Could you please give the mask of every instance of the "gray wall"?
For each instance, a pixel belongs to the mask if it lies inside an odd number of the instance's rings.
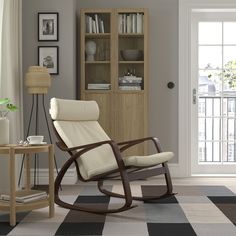
[[[50,98],[55,97],[74,99],[76,96],[76,17],[75,0],[23,0],[23,17],[22,21],[23,27],[23,73],[25,74],[29,66],[33,65],[37,65],[38,59],[38,46],[59,46],[59,75],[52,75],[52,85],[48,93],[45,98],[46,111],[48,111]],[[59,12],[59,42],[38,42],[38,23],[37,16],[38,12]],[[31,102],[31,97],[25,89],[24,94],[24,116],[25,134],[26,134],[29,121]],[[48,142],[48,134],[41,103],[41,98],[40,96],[39,111],[39,133],[45,135]],[[60,167],[65,158],[59,150],[56,148],[56,156]],[[35,133],[35,119],[33,118],[30,133],[31,135]],[[46,166],[46,159],[42,158],[40,161],[40,167]],[[52,129],[50,133],[54,136]],[[48,115],[48,119],[50,123],[50,119]]]
[[[79,14],[80,8],[108,8],[125,7],[129,8],[140,7],[144,7],[149,9],[150,34],[149,33],[150,63],[150,85],[149,108],[149,127],[150,135],[157,136],[160,138],[164,150],[170,150],[174,152],[176,156],[173,162],[177,162],[178,144],[178,47],[178,0],[120,0],[118,1],[104,0],[23,0],[23,70],[25,73],[29,65],[37,64],[37,46],[42,45],[58,45],[60,48],[60,72],[58,76],[53,76],[52,87],[46,97],[45,102],[47,106],[51,97],[72,98],[76,98],[76,85],[78,88],[79,72],[79,60],[76,48],[80,46],[76,36],[76,26],[79,22],[79,15],[77,21],[74,17]],[[54,11],[59,12],[59,42],[37,42],[37,11]],[[28,124],[31,98],[25,91],[24,96],[24,109],[25,131]],[[59,164],[64,162],[64,157],[58,151],[56,154]],[[173,81],[177,86],[171,90],[166,86],[169,81]],[[46,134],[47,130],[42,119],[43,126],[41,127],[42,133]],[[76,80],[76,70],[78,75]]]
[[[121,0],[117,1],[105,0],[77,0],[77,11],[79,12],[80,8],[137,8],[149,8],[149,47],[150,51],[149,55],[150,67],[150,75],[149,79],[150,81],[149,112],[149,133],[153,136],[158,136],[161,141],[164,150],[172,150],[175,154],[174,162],[177,162],[178,144],[178,62],[178,0]],[[171,90],[167,88],[167,82],[172,81],[176,84],[175,88]]]

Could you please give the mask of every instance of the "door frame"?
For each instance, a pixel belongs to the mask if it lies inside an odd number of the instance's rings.
[[[188,177],[192,176],[191,171],[191,139],[193,132],[191,124],[192,117],[191,116],[192,91],[191,74],[191,18],[193,10],[202,10],[204,9],[210,11],[213,9],[236,9],[236,4],[235,0],[225,0],[222,4],[222,0],[179,0],[179,71],[178,75],[179,79],[178,94],[179,94],[178,101],[178,165],[179,177]]]

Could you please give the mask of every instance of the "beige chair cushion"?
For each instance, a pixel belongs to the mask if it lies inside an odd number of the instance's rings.
[[[107,140],[111,140],[104,131],[97,121],[99,113],[97,102],[91,101],[78,101],[58,99],[52,98],[51,103],[50,113],[54,122],[54,126],[60,136],[64,142],[69,148],[93,143]],[[79,158],[77,160],[81,175],[84,179],[88,179],[92,177],[118,168],[114,154],[110,145],[106,144],[85,153]],[[162,153],[146,156],[132,156],[123,158],[126,166],[136,166],[141,167],[150,166],[168,161],[173,157],[173,153],[169,152]]]
[[[69,148],[71,147],[88,144],[101,141],[110,140],[106,134],[97,121],[83,121],[79,122],[73,121],[54,121],[54,125],[57,131],[65,143]],[[104,173],[111,170],[117,169],[117,163],[110,145],[106,144],[87,152],[77,159],[77,160],[81,174],[84,179],[88,179],[96,175]]]
[[[124,161],[126,166],[134,166],[141,167],[157,165],[168,161],[173,158],[174,154],[171,152],[161,152],[163,153],[158,153],[146,156],[131,156],[123,158]]]
[[[53,120],[64,120],[77,121],[81,121],[98,120],[99,116],[99,108],[96,102],[95,101],[91,101],[71,100],[52,98],[50,102],[50,108],[49,112]]]

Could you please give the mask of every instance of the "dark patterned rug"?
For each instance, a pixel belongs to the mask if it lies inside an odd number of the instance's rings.
[[[14,227],[10,227],[8,222],[9,218],[8,214],[0,212],[0,235],[9,235],[40,236],[45,235],[49,236],[54,235],[82,235],[133,236],[154,236],[161,235],[165,236],[174,235],[189,236],[194,235],[207,236],[236,235],[236,194],[224,186],[174,186],[174,191],[179,193],[172,197],[150,203],[133,202],[139,206],[123,213],[104,215],[99,215],[69,210],[56,206],[56,213],[54,218],[48,219],[48,208],[25,213],[21,213],[17,215],[17,225]],[[121,205],[122,199],[110,198],[101,194],[96,191],[94,186],[83,187],[79,195],[64,195],[63,197],[66,201],[77,204],[90,205],[97,204],[107,208],[113,208]],[[160,186],[143,186],[133,185],[132,190],[136,195],[153,196],[164,189]],[[121,192],[121,186],[117,185],[111,187],[117,192]]]

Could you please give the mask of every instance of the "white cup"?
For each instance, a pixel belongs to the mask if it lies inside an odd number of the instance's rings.
[[[29,136],[27,137],[27,141],[31,144],[41,144],[43,142],[44,136],[40,136],[38,135],[36,136]]]

